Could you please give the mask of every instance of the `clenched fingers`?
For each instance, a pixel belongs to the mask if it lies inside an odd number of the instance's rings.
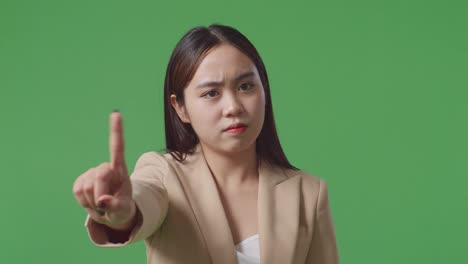
[[[103,163],[97,167],[94,176],[95,176],[94,183],[94,195],[93,200],[97,203],[100,197],[104,195],[111,194],[110,191],[110,187],[115,173],[112,169],[110,163]],[[100,205],[96,203],[96,207],[100,207]]]
[[[84,179],[90,176],[87,176],[91,174],[92,174],[94,169],[92,168],[91,168],[75,180],[73,187],[73,191],[75,198],[80,205],[85,208],[91,208],[92,205],[90,204],[89,203],[85,196],[84,189]]]
[[[93,170],[93,173],[91,174],[87,177],[83,177],[82,181],[83,195],[85,198],[87,202],[89,208],[91,208],[95,209],[96,207],[94,197],[94,180],[95,176],[94,175],[96,171],[97,170]]]
[[[110,163],[103,163],[95,168],[91,168],[79,177],[77,179],[74,184],[73,189],[74,194],[79,204],[85,208],[96,209],[98,208],[97,202],[102,195],[110,194],[110,187],[112,178],[114,173],[111,167]]]

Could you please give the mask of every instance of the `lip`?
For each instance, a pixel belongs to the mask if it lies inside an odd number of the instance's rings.
[[[244,131],[247,126],[246,124],[242,123],[235,123],[231,125],[225,129],[223,130],[226,131],[230,131],[239,130]]]
[[[242,127],[232,128],[225,131],[225,132],[229,134],[236,135],[242,134],[246,129],[248,127],[244,126],[240,126]]]

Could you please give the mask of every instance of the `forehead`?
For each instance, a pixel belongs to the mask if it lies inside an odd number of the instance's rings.
[[[235,78],[240,73],[247,71],[253,71],[257,76],[258,74],[255,65],[250,58],[235,47],[228,44],[223,44],[216,47],[207,54],[200,63],[192,79],[195,82],[205,80],[219,80]]]

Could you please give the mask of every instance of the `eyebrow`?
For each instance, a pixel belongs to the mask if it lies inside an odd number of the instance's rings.
[[[196,86],[196,88],[211,87],[216,87],[221,85],[222,83],[223,82],[209,81],[208,82],[204,82]],[[238,81],[245,78],[250,77],[255,75],[256,74],[252,71],[250,71],[241,74],[234,79],[234,81]]]

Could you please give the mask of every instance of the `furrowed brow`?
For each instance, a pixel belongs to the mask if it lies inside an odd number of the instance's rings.
[[[240,74],[237,78],[236,76],[235,81],[238,81],[245,78],[250,77],[255,75],[253,71],[249,71],[251,72],[247,72]]]
[[[213,87],[217,87],[223,84],[221,83],[223,82],[209,81],[208,82],[204,82],[196,86],[196,88]],[[246,72],[241,74],[235,78],[235,80],[236,82],[245,78],[250,77],[255,75],[256,74],[252,71],[248,72]]]

